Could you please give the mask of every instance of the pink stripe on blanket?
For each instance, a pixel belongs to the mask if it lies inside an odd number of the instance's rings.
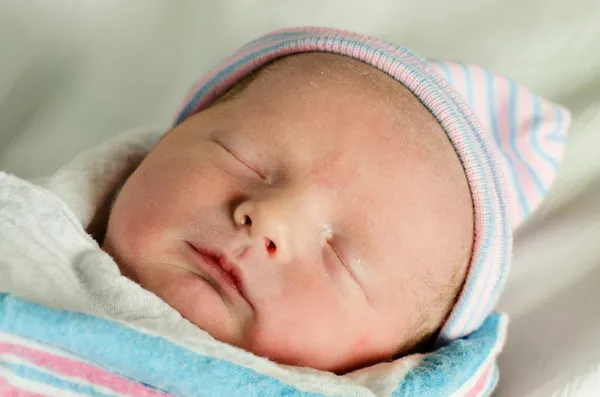
[[[5,397],[46,397],[40,394],[27,391],[21,388],[15,386],[9,383],[4,379],[0,375],[0,396]]]
[[[69,359],[21,345],[10,343],[0,343],[0,355],[12,354],[26,360],[36,365],[50,370],[60,375],[83,379],[92,385],[109,389],[120,394],[143,397],[171,397],[171,395],[155,391],[151,389],[94,366],[82,362]]]
[[[492,376],[494,363],[491,363],[485,371],[480,377],[475,384],[463,397],[474,397],[483,396],[482,392],[487,391],[489,384],[490,377]]]

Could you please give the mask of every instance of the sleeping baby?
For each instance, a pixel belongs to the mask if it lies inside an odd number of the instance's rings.
[[[120,273],[118,283],[136,285],[153,294],[192,324],[216,339],[281,364],[306,367],[341,374],[414,354],[432,352],[476,331],[493,311],[510,263],[512,232],[540,203],[551,184],[564,146],[556,136],[564,136],[569,116],[511,81],[474,66],[426,61],[405,50],[371,38],[331,29],[309,28],[275,32],[251,42],[222,63],[193,87],[170,129],[151,138],[147,145],[117,143],[103,147],[102,161],[76,160],[41,185],[62,197]],[[131,310],[119,306],[110,316],[132,319]],[[73,169],[78,170],[79,185],[72,184]],[[96,315],[107,306],[94,303]],[[16,290],[17,281],[1,290]]]
[[[444,131],[431,114],[410,91],[380,70],[345,56],[323,53],[306,53],[282,58],[261,68],[239,82],[208,108],[191,115],[168,132],[126,181],[112,208],[103,245],[127,277],[158,295],[189,320],[219,339],[280,362],[340,372],[410,351],[435,335],[453,307],[464,279],[473,247],[473,208],[467,180],[459,158]]]

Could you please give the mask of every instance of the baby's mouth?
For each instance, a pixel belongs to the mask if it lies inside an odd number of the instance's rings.
[[[194,255],[194,265],[198,270],[200,276],[204,279],[219,292],[228,295],[232,293],[239,295],[245,300],[249,302],[244,293],[242,281],[237,270],[237,265],[228,261],[221,255],[216,254],[211,251],[201,248],[187,241],[187,243]]]
[[[205,281],[212,287],[220,294],[223,292],[221,286],[214,280],[209,276],[194,268],[194,269],[174,263],[166,263],[163,265],[176,268],[183,271],[191,273],[201,278]],[[143,283],[138,280],[132,278],[127,274],[122,271],[122,275],[123,275],[135,282],[139,284],[143,287],[146,288]]]

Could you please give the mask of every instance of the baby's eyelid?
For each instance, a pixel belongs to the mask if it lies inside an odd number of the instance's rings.
[[[331,240],[328,240],[327,243],[330,248],[337,257],[342,264],[346,269],[354,281],[358,286],[364,295],[365,299],[369,300],[368,298],[365,290],[362,283],[359,280],[352,269],[335,248],[332,243]]]
[[[268,180],[265,175],[252,166],[242,159],[226,146],[224,145],[220,142],[215,140],[216,143],[220,146],[232,156],[241,163],[257,175],[262,179],[268,182]]]
[[[350,268],[346,262],[343,258],[339,253],[337,249],[336,249],[330,239],[329,241],[328,239],[327,243],[330,248],[331,249],[338,259],[343,265],[352,275],[354,277]]]
[[[342,259],[338,252],[337,251],[334,247],[330,239],[329,241],[328,239],[327,244],[329,246],[332,251],[341,262],[346,266],[346,264]]]

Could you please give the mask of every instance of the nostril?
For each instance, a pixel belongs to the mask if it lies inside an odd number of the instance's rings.
[[[276,246],[274,242],[268,239],[264,239],[267,241],[265,241],[266,249],[268,253],[272,254],[276,252]]]
[[[252,225],[252,221],[250,217],[248,215],[244,215],[243,221],[242,224],[245,225]]]

